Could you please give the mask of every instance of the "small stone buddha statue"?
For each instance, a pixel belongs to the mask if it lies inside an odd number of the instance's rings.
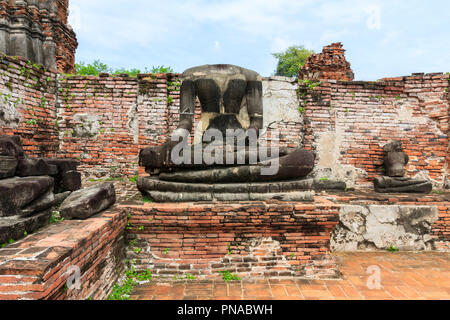
[[[385,177],[379,177],[375,179],[374,183],[376,191],[382,193],[430,193],[432,190],[432,184],[428,181],[424,180],[420,180],[404,177],[405,173],[405,167],[409,162],[409,158],[407,154],[403,152],[402,143],[401,141],[394,141],[384,146],[383,149],[386,154],[384,160]]]

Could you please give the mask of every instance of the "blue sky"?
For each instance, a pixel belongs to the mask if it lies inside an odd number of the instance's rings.
[[[450,2],[446,0],[347,0],[333,1],[311,0],[172,0],[168,1],[140,0],[70,0],[70,22],[77,34],[79,43],[76,60],[88,62],[98,59],[112,67],[141,68],[162,65],[173,67],[179,73],[190,67],[204,64],[227,63],[239,65],[256,71],[265,76],[272,75],[277,63],[270,53],[282,51],[291,45],[302,45],[317,52],[321,51],[322,47],[333,42],[343,42],[347,58],[352,65],[357,80],[375,80],[383,77],[408,75],[414,72],[450,72]]]

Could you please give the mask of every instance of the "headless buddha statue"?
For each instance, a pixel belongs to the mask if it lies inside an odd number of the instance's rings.
[[[140,153],[139,162],[151,176],[139,178],[138,188],[144,193],[151,196],[155,201],[192,201],[218,199],[217,194],[232,194],[230,200],[249,200],[253,191],[259,194],[273,193],[269,187],[269,183],[278,183],[289,181],[286,186],[271,187],[278,194],[290,191],[311,190],[311,186],[307,183],[294,180],[305,177],[313,170],[315,158],[311,152],[302,149],[290,150],[281,148],[264,153],[258,152],[259,144],[248,144],[250,136],[258,138],[263,128],[262,77],[257,73],[247,69],[232,65],[206,65],[186,70],[181,76],[180,119],[177,129],[172,133],[172,137],[186,135],[192,131],[193,127],[196,98],[198,97],[202,108],[201,131],[203,137],[212,131],[227,135],[229,130],[240,130],[246,132],[244,144],[237,143],[238,139],[231,146],[227,144],[227,148],[233,148],[233,161],[238,158],[237,153],[243,151],[242,162],[218,161],[212,164],[207,161],[194,161],[194,151],[191,160],[181,164],[173,160],[173,151],[181,142],[171,139],[162,146],[143,149]],[[188,148],[197,148],[204,149],[213,142],[203,139]],[[276,162],[277,168],[272,174],[264,174],[263,170],[270,164]],[[243,144],[246,150],[238,150]],[[226,151],[222,156],[226,158]]]

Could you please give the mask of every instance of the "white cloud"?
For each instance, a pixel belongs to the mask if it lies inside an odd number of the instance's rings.
[[[281,52],[285,50],[289,47],[293,45],[295,45],[295,41],[292,40],[292,39],[284,37],[279,37],[275,38],[272,44],[272,49],[271,47],[272,53],[276,53]]]
[[[331,42],[342,41],[347,49],[352,49],[347,52],[356,74],[386,76],[390,73],[397,74],[407,69],[411,71],[448,68],[449,29],[444,27],[448,19],[445,14],[450,10],[449,1],[435,0],[432,5],[420,0],[397,1],[387,0],[293,0],[174,0],[165,2],[157,0],[70,0],[70,21],[77,33],[79,45],[76,59],[88,61],[99,58],[111,65],[141,67],[164,64],[173,66],[179,71],[197,64],[214,63],[220,58],[221,62],[243,65],[260,72],[273,69],[275,62],[270,53],[282,51],[292,45],[300,45],[319,51]],[[416,47],[428,50],[426,54],[421,53]],[[402,69],[400,65],[410,66]]]
[[[382,44],[384,45],[388,45],[393,43],[398,39],[400,38],[401,33],[397,31],[390,31],[388,32],[387,32],[382,40]]]
[[[214,47],[217,52],[220,52],[221,50],[221,46],[220,42],[216,40],[214,43]]]

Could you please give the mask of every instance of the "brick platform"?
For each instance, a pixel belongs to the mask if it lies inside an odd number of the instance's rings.
[[[73,299],[81,300],[90,298],[97,299],[103,299],[107,297],[122,271],[123,247],[123,237],[126,221],[126,216],[116,210],[112,209],[90,219],[83,221],[74,220],[61,222],[48,227],[0,250],[0,300],[37,299]],[[69,268],[76,265],[80,270],[81,289],[71,289],[66,286],[67,279],[74,274],[68,272]]]
[[[375,300],[450,299],[450,253],[394,253],[382,252],[380,253],[363,253],[333,254],[337,260],[343,275],[341,280],[285,280],[271,279],[248,281],[234,281],[227,283],[223,280],[209,281],[203,281],[153,282],[149,284],[136,287],[132,295],[132,300],[298,300]],[[381,285],[380,289],[368,289],[367,282],[370,275],[366,272],[369,266],[376,266],[380,268],[380,275]]]
[[[128,240],[131,245],[127,253],[128,259],[133,261],[136,269],[150,269],[155,274],[166,277],[183,276],[190,274],[203,278],[220,277],[219,271],[230,271],[245,277],[288,277],[297,276],[321,278],[337,278],[339,274],[334,261],[329,255],[330,234],[338,222],[338,206],[331,204],[323,204],[307,205],[295,203],[285,203],[244,202],[240,203],[216,203],[146,204],[142,206],[122,206],[123,211],[129,216],[130,229],[128,233]]]

